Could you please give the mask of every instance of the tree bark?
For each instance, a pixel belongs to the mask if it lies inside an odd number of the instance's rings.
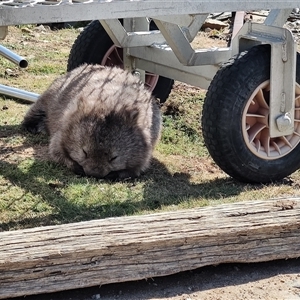
[[[260,201],[251,201],[187,210],[138,216],[112,218],[76,223],[27,229],[0,233],[0,299],[100,285],[168,275],[213,264],[240,262],[258,262],[279,259],[296,258],[300,256],[300,198],[285,198],[287,199]]]

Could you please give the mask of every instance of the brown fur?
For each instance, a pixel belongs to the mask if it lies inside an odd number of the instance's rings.
[[[52,160],[65,165],[76,173],[99,178],[119,178],[136,177],[149,166],[153,148],[160,136],[161,124],[161,117],[159,108],[154,99],[138,78],[119,68],[109,68],[96,65],[85,65],[77,68],[55,80],[45,93],[33,104],[26,115],[22,124],[23,128],[33,133],[45,131],[50,135],[49,153]]]

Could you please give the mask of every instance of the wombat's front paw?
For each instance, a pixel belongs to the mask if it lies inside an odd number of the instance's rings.
[[[25,116],[25,117],[21,125],[22,129],[25,130],[26,130],[34,134],[36,134],[40,132],[44,132],[45,130],[45,123],[44,125],[45,113],[43,112],[39,112],[41,113],[29,116]]]
[[[36,134],[42,131],[40,129],[37,125],[38,124],[27,123],[23,122],[21,125],[21,127],[22,129],[34,134]]]

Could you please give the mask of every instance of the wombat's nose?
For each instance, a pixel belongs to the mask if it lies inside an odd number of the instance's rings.
[[[74,162],[74,173],[77,175],[84,176],[86,175],[84,171],[83,167],[76,162]]]

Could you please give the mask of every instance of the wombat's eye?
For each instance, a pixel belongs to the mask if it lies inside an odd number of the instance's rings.
[[[87,153],[83,148],[82,150],[85,156],[86,159],[87,157]]]
[[[114,161],[118,156],[113,156],[115,157],[110,158],[110,162]]]

